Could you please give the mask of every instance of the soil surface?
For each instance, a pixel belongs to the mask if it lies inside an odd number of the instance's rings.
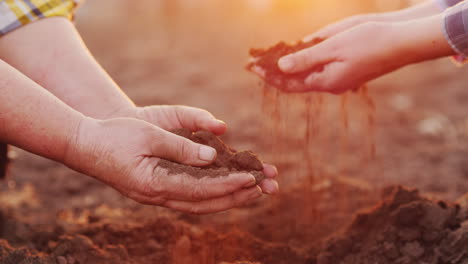
[[[161,160],[158,164],[161,168],[166,168],[170,174],[180,174],[185,173],[194,177],[200,178],[205,177],[219,177],[238,172],[248,172],[254,176],[257,184],[263,180],[265,176],[262,171],[263,169],[263,164],[253,152],[247,151],[238,152],[225,144],[219,137],[208,131],[198,131],[194,133],[187,129],[179,129],[171,132],[200,144],[211,146],[217,151],[217,156],[214,162],[208,166],[202,167],[197,167],[189,166],[165,160]]]
[[[341,234],[335,236],[327,241],[325,246],[317,256],[317,264],[323,264],[340,263],[344,264],[391,263],[405,264],[420,263],[454,263],[463,264],[468,262],[468,207],[464,204],[455,204],[427,199],[419,195],[418,191],[399,187],[385,189],[383,200],[377,207],[358,214],[349,227]]]
[[[351,211],[335,205],[344,203],[351,196],[361,199],[362,203],[349,203],[347,208],[359,208],[368,203],[363,201],[370,198],[367,190],[348,182],[336,181],[315,191],[314,198],[296,189],[295,195],[289,195],[273,207],[268,206],[262,210],[252,209],[260,219],[249,219],[249,225],[237,218],[227,220],[247,227],[251,225],[252,230],[246,231],[230,227],[224,232],[217,232],[203,224],[207,220],[156,213],[148,208],[125,212],[102,206],[90,211],[64,210],[58,214],[57,219],[43,226],[7,211],[2,213],[1,220],[0,263],[50,264],[107,263],[244,263],[275,263],[322,264],[337,263],[348,264],[399,263],[403,264],[430,263],[466,264],[468,260],[468,196],[455,203],[425,198],[415,190],[399,187],[389,187],[382,191],[382,200],[368,209],[360,212],[348,223]],[[313,213],[303,207],[301,216],[309,221],[296,220],[297,230],[278,230],[275,235],[268,232],[276,227],[270,224],[281,219],[286,223],[297,216],[290,213],[291,202],[300,202],[303,197],[321,199],[320,207],[314,207]],[[299,244],[278,242],[274,235],[296,236]],[[287,206],[278,216],[272,215],[271,211],[281,207],[281,203]],[[299,228],[301,224],[312,224],[315,230]],[[341,210],[341,216],[330,214],[334,210]],[[271,218],[270,223],[261,224],[264,218]],[[330,193],[343,194],[326,197],[321,195]],[[219,222],[229,219],[219,215]],[[269,238],[262,236],[263,230],[268,233]],[[25,243],[27,247],[12,246]],[[278,228],[286,226],[278,221]],[[300,244],[306,240],[311,244]],[[340,231],[340,224],[346,227]]]
[[[282,72],[279,67],[278,64],[279,59],[284,56],[313,46],[323,41],[322,39],[314,39],[308,42],[299,41],[294,44],[289,44],[285,42],[281,42],[269,48],[263,49],[250,49],[250,55],[252,58],[251,62],[246,67],[246,69],[255,73],[261,76],[266,84],[282,90],[293,90],[297,87],[303,86],[305,79],[310,73],[310,71],[322,71],[321,67],[315,68],[302,73],[288,74]]]

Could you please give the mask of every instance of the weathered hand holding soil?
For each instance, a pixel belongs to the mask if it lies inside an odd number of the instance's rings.
[[[232,173],[241,172],[246,172],[252,174],[255,178],[258,185],[265,177],[262,171],[263,169],[263,164],[253,152],[247,151],[238,152],[228,146],[219,138],[212,133],[207,131],[200,131],[193,133],[187,129],[179,129],[172,132],[178,135],[189,139],[197,143],[207,145],[213,147],[217,152],[217,156],[215,161],[211,165],[203,167],[195,167],[181,164],[166,160],[161,160],[158,165],[163,168],[167,168],[170,174],[180,174],[184,173],[197,178],[208,177],[215,177],[226,176]]]

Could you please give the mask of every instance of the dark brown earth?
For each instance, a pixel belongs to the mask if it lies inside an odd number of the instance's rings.
[[[203,217],[166,212],[161,208],[135,206],[118,200],[115,204],[125,204],[126,210],[100,205],[93,209],[67,208],[59,211],[52,219],[44,208],[37,208],[30,202],[24,200],[23,205],[12,210],[4,209],[1,215],[0,228],[0,263],[50,264],[63,263],[69,264],[120,263],[126,264],[167,263],[199,263],[203,264],[238,263],[249,261],[256,263],[303,264],[314,263],[316,249],[327,236],[339,226],[346,223],[355,208],[370,205],[369,200],[375,200],[367,188],[344,181],[324,182],[323,186],[312,191],[305,191],[301,188],[296,188],[279,199],[274,199],[273,203],[260,206],[264,201],[244,208],[257,216],[252,218],[245,218],[240,214],[220,214]],[[79,189],[95,190],[102,193],[96,185],[87,183]],[[342,203],[351,197],[355,198],[344,207]],[[285,243],[292,237],[298,238],[297,242]],[[29,195],[17,194],[16,195],[31,200]],[[331,214],[335,210],[339,210],[340,214]],[[308,228],[311,224],[318,228]],[[305,209],[302,204],[309,204]],[[309,241],[305,244],[299,241]]]
[[[8,162],[8,145],[3,143],[0,143],[0,179],[6,178],[5,177],[7,172]]]
[[[396,263],[401,264],[424,263],[451,263],[463,264],[468,263],[468,206],[463,205],[431,200],[421,196],[417,190],[400,187],[385,189],[382,202],[372,209],[357,214],[350,226],[342,233],[329,239],[317,257],[317,264],[327,264],[338,263],[347,264]]]
[[[327,264],[331,263],[354,264],[395,263],[399,264],[428,263],[466,264],[468,260],[468,196],[454,204],[426,198],[415,190],[399,187],[386,188],[382,193],[382,200],[369,209],[359,212],[348,225],[349,214],[336,205],[341,204],[352,195],[362,203],[348,203],[349,207],[360,208],[370,196],[366,190],[345,182],[336,182],[311,196],[299,190],[284,197],[276,203],[261,210],[253,209],[258,218],[248,220],[250,224],[218,215],[218,220],[224,224],[228,221],[252,228],[249,232],[231,227],[224,232],[218,232],[204,225],[205,220],[198,218],[176,217],[169,215],[156,215],[149,209],[123,212],[106,207],[99,207],[92,211],[76,212],[65,210],[57,215],[57,219],[46,226],[37,225],[34,219],[26,219],[16,216],[14,212],[5,212],[1,214],[0,264],[43,264],[114,263],[134,264],[143,263],[250,263],[241,260],[265,263],[296,264]],[[301,216],[314,224],[314,229],[300,227],[306,222],[299,219],[295,221],[298,229],[280,229],[299,214],[290,214],[296,210],[303,211]],[[305,201],[312,198],[320,199],[322,206],[305,208],[291,206],[292,201]],[[308,240],[311,244],[289,244],[277,241],[277,235],[287,237],[292,236]],[[320,194],[344,193],[333,197],[320,196]],[[342,215],[329,213],[338,209],[342,210]],[[273,216],[271,210],[283,209]],[[264,218],[272,218],[268,223],[262,224]],[[29,245],[25,247],[12,246],[17,244]],[[275,233],[269,233],[275,228],[279,228]],[[344,229],[335,229],[342,224]],[[272,225],[276,222],[279,226]]]
[[[285,42],[281,42],[269,48],[263,49],[250,49],[250,56],[252,57],[252,61],[246,66],[246,69],[260,75],[266,84],[282,90],[294,89],[294,87],[303,85],[305,79],[310,73],[310,71],[321,71],[320,67],[305,72],[290,74],[283,73],[278,66],[278,60],[282,57],[313,46],[323,41],[322,39],[314,39],[308,42],[299,41],[294,44],[289,44]]]
[[[189,139],[197,143],[213,147],[217,152],[217,156],[214,162],[208,166],[202,167],[195,167],[181,164],[166,160],[161,160],[158,164],[159,166],[167,169],[170,174],[180,174],[185,173],[197,178],[208,177],[215,177],[226,176],[232,173],[241,172],[247,172],[251,174],[255,177],[257,183],[260,183],[265,177],[262,171],[263,169],[263,164],[253,152],[247,151],[238,152],[225,144],[219,137],[208,131],[198,131],[194,133],[187,129],[179,129],[172,132],[178,135]]]

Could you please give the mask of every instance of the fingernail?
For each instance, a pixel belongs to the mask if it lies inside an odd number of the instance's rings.
[[[242,187],[246,188],[249,188],[255,185],[256,185],[256,180],[254,176],[249,174],[250,175],[250,179],[249,182],[248,182]]]
[[[227,128],[227,125],[224,121],[220,120],[216,120],[217,125],[216,123],[216,125],[220,127]]]
[[[255,187],[254,193],[253,191],[250,195],[249,193],[249,199],[255,199],[260,197],[261,195],[262,197],[262,192],[258,187],[256,189]]]
[[[199,159],[210,162],[214,160],[216,156],[216,150],[212,148],[207,146],[201,145],[199,149]]]
[[[278,176],[278,169],[275,167],[277,166],[269,165],[264,164],[264,172],[266,177],[267,175],[267,178],[276,178],[274,177]]]
[[[272,195],[270,194],[275,194],[279,189],[278,184],[275,182],[271,182],[271,184],[265,184],[263,191],[267,194]]]
[[[292,70],[294,66],[294,61],[288,56],[286,57],[284,57],[279,60],[278,64],[281,70],[286,71]]]

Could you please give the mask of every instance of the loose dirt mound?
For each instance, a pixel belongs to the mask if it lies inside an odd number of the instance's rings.
[[[441,201],[434,201],[421,197],[416,190],[410,190],[400,187],[386,190],[386,195],[382,203],[372,210],[367,212],[358,214],[345,232],[334,237],[327,242],[323,251],[318,254],[317,264],[334,264],[399,263],[403,264],[420,263],[440,263],[463,264],[468,263],[468,207],[463,207],[458,204],[451,204]]]
[[[259,75],[263,79],[266,84],[281,89],[292,89],[296,87],[304,85],[304,81],[310,71],[293,74],[286,74],[281,71],[278,66],[278,61],[281,57],[315,45],[323,41],[322,39],[315,39],[308,42],[304,42],[300,41],[294,44],[288,44],[284,42],[281,42],[267,49],[250,49],[250,55],[253,59],[246,67],[246,69]],[[318,68],[310,70],[314,71],[322,71]]]
[[[94,223],[89,223],[75,226],[68,230],[64,227],[48,232],[33,230],[27,234],[29,247],[13,247],[5,240],[0,240],[0,263],[9,264],[92,264],[96,263],[103,264],[140,264],[159,263],[163,264],[212,263],[231,262],[239,264],[251,262],[234,262],[243,259],[261,259],[269,263],[306,263],[306,259],[287,245],[271,243],[258,239],[247,233],[236,230],[221,234],[208,229],[202,229],[190,224],[176,220],[172,217],[164,216],[155,217],[137,223],[137,219],[127,215],[129,224],[113,222],[110,218]],[[7,221],[16,221],[19,219],[11,219]],[[16,240],[12,238],[8,240]]]
[[[252,151],[246,151],[238,152],[228,146],[219,138],[212,133],[207,131],[199,131],[193,134],[190,130],[184,129],[179,129],[172,132],[176,134],[189,139],[195,142],[213,147],[217,152],[216,160],[210,165],[205,167],[196,167],[184,165],[165,160],[159,161],[159,166],[169,169],[169,173],[177,174],[180,173],[185,173],[197,178],[206,177],[204,176],[213,177],[225,176],[231,173],[240,172],[247,172],[253,175],[256,179],[257,183],[261,182],[264,178],[262,163]]]
[[[216,223],[202,224],[201,219],[162,213],[150,207],[133,211],[104,207],[79,214],[73,210],[62,211],[58,217],[45,225],[37,223],[37,219],[15,215],[15,211],[1,214],[0,263],[15,264],[72,264],[103,263],[144,264],[151,263],[184,264],[188,263],[215,264],[223,263],[248,264],[314,264],[421,263],[466,264],[468,260],[468,197],[455,204],[421,198],[417,191],[396,187],[384,191],[384,199],[374,208],[356,215],[348,228],[334,235],[331,234],[346,222],[337,219],[344,217],[343,211],[333,207],[332,200],[339,204],[350,197],[352,193],[332,195],[320,206],[316,216],[328,215],[322,220],[314,221],[305,213],[299,217],[295,213],[289,221],[297,217],[298,230],[286,230],[284,239],[267,238],[266,233],[271,233],[273,226],[261,226],[261,222],[279,215],[288,215],[292,212],[274,205],[271,209],[251,208],[258,216],[248,221],[254,223],[250,232],[231,227],[224,232],[212,230]],[[284,196],[285,204],[305,198],[304,194],[296,196]],[[301,244],[281,242],[286,239],[288,231],[291,236],[298,237]],[[328,239],[316,233],[327,228]],[[309,225],[301,226],[301,217],[309,219]],[[314,204],[301,203],[304,212]],[[338,190],[358,190],[352,186],[342,187]],[[307,237],[300,237],[295,233],[303,232]],[[338,187],[326,188],[327,193]],[[335,223],[333,229],[330,223]]]

